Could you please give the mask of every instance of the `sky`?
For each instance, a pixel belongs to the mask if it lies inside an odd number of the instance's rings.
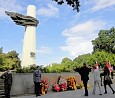
[[[70,58],[72,60],[79,56],[80,55],[90,53],[93,51],[93,46],[91,42],[93,40],[97,37],[100,30],[106,29],[110,29],[110,28],[115,26],[115,0],[79,0],[81,1],[80,5],[80,12],[78,13],[69,6],[66,4],[61,5],[57,5],[57,3],[51,0],[0,0],[0,47],[3,47],[3,52],[6,53],[10,51],[14,50],[19,54],[20,60],[22,56],[24,33],[25,28],[22,26],[16,25],[10,18],[10,17],[5,14],[5,11],[11,11],[25,15],[27,14],[27,9],[28,5],[35,5],[36,7],[36,17],[39,21],[39,23],[36,29],[36,62],[38,65],[42,65],[46,66],[53,63],[61,63],[62,59],[66,57]]]

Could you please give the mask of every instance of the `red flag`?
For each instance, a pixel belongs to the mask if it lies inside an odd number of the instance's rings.
[[[97,70],[99,68],[97,60],[95,65],[96,67]]]
[[[110,62],[106,61],[106,65],[110,71],[111,73],[113,70],[113,68],[111,66],[110,61],[108,61]]]
[[[111,73],[113,70],[112,66],[111,65],[109,60],[109,69]]]
[[[109,69],[109,64],[107,60],[106,61],[106,65]]]

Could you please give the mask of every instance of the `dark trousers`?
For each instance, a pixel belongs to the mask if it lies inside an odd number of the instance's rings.
[[[6,98],[10,98],[10,96],[11,84],[5,84],[4,86],[5,92],[5,96]]]
[[[87,86],[88,80],[86,81],[87,80],[83,80],[83,82],[85,90],[85,95],[88,95],[88,91]]]
[[[41,94],[41,87],[40,82],[34,82],[35,86],[35,92],[36,96]]]
[[[107,93],[107,91],[106,84],[104,84],[105,93]],[[112,87],[111,84],[108,84],[108,85],[111,89],[114,93],[114,91]]]

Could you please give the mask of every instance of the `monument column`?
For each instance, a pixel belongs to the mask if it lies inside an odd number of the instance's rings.
[[[31,65],[36,64],[36,27],[34,26],[28,25],[25,27],[24,40],[23,44],[22,59],[21,66],[23,67],[27,67]],[[27,9],[27,16],[31,16],[35,18],[36,18],[36,7],[32,5],[29,5]]]
[[[27,9],[27,16],[17,13],[5,11],[5,13],[11,17],[14,22],[18,25],[24,26],[25,28],[24,38],[23,43],[23,48],[22,55],[21,66],[24,67],[30,67],[30,65],[32,65],[36,64],[36,28],[39,22],[36,18],[36,7],[33,5],[29,5]]]

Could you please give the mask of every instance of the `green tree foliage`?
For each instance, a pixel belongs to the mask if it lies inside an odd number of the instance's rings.
[[[73,10],[77,10],[77,12],[79,12],[80,2],[79,0],[51,0],[57,2],[58,5],[61,5],[65,3],[73,8]]]
[[[77,67],[81,67],[84,62],[86,62],[89,66],[90,64],[89,60],[90,62],[90,58],[91,54],[82,54],[84,55],[80,55],[73,60],[75,68],[77,65]]]
[[[21,62],[18,56],[19,55],[16,51],[12,50],[14,51],[11,51],[5,54],[6,53],[1,53],[0,56],[0,70],[2,71],[6,69],[7,68],[19,68],[20,66],[20,62]]]
[[[3,47],[1,47],[0,50],[0,55],[3,51]]]
[[[98,37],[96,39],[92,40],[92,42],[94,49],[92,53],[88,54],[79,55],[79,56],[72,60],[66,57],[67,58],[63,58],[61,63],[60,64],[56,64],[56,63],[45,67],[45,72],[71,72],[71,71],[76,69],[77,67],[81,67],[85,61],[85,64],[86,62],[88,66],[92,66],[95,65],[96,61],[98,62],[98,65],[102,67],[105,66],[106,62],[106,60],[107,60],[111,62],[111,65],[115,66],[115,29],[114,27],[109,30],[100,30],[99,34],[98,32]]]
[[[64,65],[64,69],[62,69],[66,72],[68,72],[72,71],[74,66],[73,65],[73,61],[70,59],[66,57],[67,58],[63,58],[61,64],[63,67]]]
[[[94,40],[92,40],[92,42],[94,49],[93,47],[93,52],[100,51],[105,51],[109,53],[115,53],[115,28],[114,27],[109,30],[100,30],[100,31],[97,38]]]
[[[60,64],[54,63],[53,63],[50,65],[45,67],[45,71],[49,73],[53,73],[58,72],[56,73],[64,72],[63,68],[64,70],[64,66]]]

